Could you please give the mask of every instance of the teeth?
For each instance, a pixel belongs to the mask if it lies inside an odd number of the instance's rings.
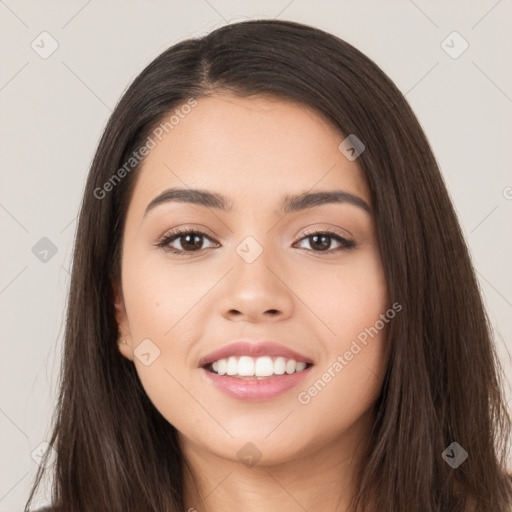
[[[285,373],[286,365],[286,359],[283,357],[277,357],[274,362],[274,373],[278,375],[281,375]]]
[[[238,361],[238,369],[237,374],[241,376],[253,376],[255,373],[255,364],[253,358],[246,356],[241,356]]]
[[[261,377],[273,375],[274,371],[273,360],[269,357],[261,357],[256,359],[255,366],[254,374]]]
[[[238,372],[238,363],[236,358],[234,357],[230,357],[227,361],[226,374],[229,375],[236,375]]]
[[[284,373],[291,374],[302,371],[307,367],[306,363],[280,357],[277,357],[273,360],[270,356],[265,356],[254,358],[247,356],[242,356],[238,358],[233,355],[228,358],[221,359],[212,363],[212,371],[220,375],[224,375],[240,377],[268,377],[274,375],[283,375]]]

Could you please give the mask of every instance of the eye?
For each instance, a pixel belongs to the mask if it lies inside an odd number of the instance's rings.
[[[205,233],[199,230],[181,229],[179,228],[168,234],[159,242],[155,245],[173,254],[185,254],[198,253],[205,248],[202,242],[206,239],[214,243],[205,249],[216,247],[220,245]],[[352,249],[356,246],[355,242],[347,239],[334,231],[324,229],[321,231],[316,231],[309,233],[301,233],[302,238],[297,243],[308,240],[310,243],[311,251],[316,252],[330,253]],[[333,239],[339,244],[339,247],[331,249]],[[174,242],[178,242],[181,248],[173,246]]]
[[[161,241],[156,244],[159,247],[174,254],[188,254],[201,251],[204,248],[201,240],[205,238],[212,240],[207,234],[199,230],[180,229],[176,229],[163,238]],[[176,241],[178,241],[181,248],[172,247],[171,244]]]
[[[334,231],[323,229],[325,230],[312,232],[307,234],[301,233],[302,237],[299,242],[310,240],[310,246],[318,248],[316,249],[311,249],[315,252],[321,252],[330,253],[338,251],[350,250],[356,246],[355,242],[347,239]],[[333,238],[340,246],[331,250],[331,242]]]

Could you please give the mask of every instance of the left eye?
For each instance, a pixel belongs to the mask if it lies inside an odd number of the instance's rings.
[[[330,253],[330,252],[347,250],[353,248],[356,244],[352,241],[345,238],[336,233],[328,231],[320,231],[305,235],[298,241],[301,242],[306,240],[310,240],[310,245],[320,246],[319,250],[315,250],[314,252],[325,252]],[[334,240],[341,245],[337,248],[331,250],[331,240]]]
[[[179,231],[171,234],[158,243],[158,247],[164,248],[170,252],[176,254],[198,252],[203,248],[200,242],[202,238],[212,239],[207,234],[200,231]],[[179,239],[182,249],[177,249],[171,246],[170,244]]]
[[[205,248],[207,249],[220,245],[205,233],[200,231],[188,230],[190,231],[180,231],[172,233],[167,236],[156,245],[174,254],[188,254],[200,251],[204,249],[202,239],[206,239],[212,241],[212,246]],[[309,240],[310,246],[317,248],[308,249],[317,252],[330,253],[332,252],[352,249],[356,244],[352,241],[345,238],[336,233],[328,231],[318,231],[303,236],[297,243]],[[339,247],[331,249],[333,239],[339,244]],[[172,247],[172,244],[178,240],[181,248]]]

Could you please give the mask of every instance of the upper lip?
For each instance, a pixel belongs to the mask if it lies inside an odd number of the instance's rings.
[[[228,344],[216,350],[201,358],[198,366],[203,367],[218,360],[232,356],[248,356],[252,357],[267,356],[280,356],[289,359],[293,359],[298,362],[303,362],[313,364],[310,359],[287,347],[271,341],[254,342],[244,341],[236,341]]]

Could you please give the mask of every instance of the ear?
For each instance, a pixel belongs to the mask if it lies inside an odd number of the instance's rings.
[[[130,360],[133,360],[133,341],[127,316],[122,293],[119,285],[116,281],[112,281],[112,285],[114,297],[115,314],[119,332],[118,345],[119,350],[123,356]],[[125,343],[121,343],[122,339]]]

